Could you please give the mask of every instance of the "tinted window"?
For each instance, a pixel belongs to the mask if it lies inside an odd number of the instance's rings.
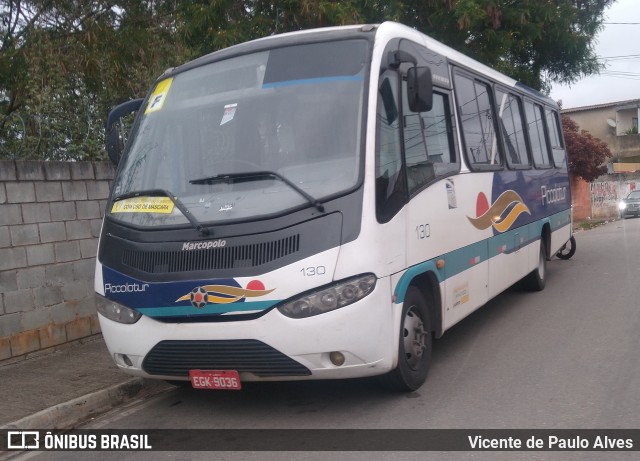
[[[549,152],[546,141],[543,117],[543,110],[540,105],[525,101],[525,107],[526,117],[528,125],[529,137],[534,164],[539,167],[547,167],[551,165]]]
[[[518,96],[499,90],[496,91],[497,103],[497,108],[501,125],[505,156],[509,166],[516,167],[524,167],[530,165],[527,149],[522,117],[521,102]]]
[[[376,210],[378,222],[386,222],[401,208],[405,201],[404,179],[402,173],[402,159],[399,127],[400,129],[397,92],[398,86],[397,72],[387,71],[380,78],[377,106],[377,138],[376,161]]]
[[[460,75],[455,75],[455,88],[461,126],[464,138],[466,154],[472,167],[493,166],[499,166],[501,163],[496,136],[495,117],[491,102],[490,89],[488,85]]]
[[[365,66],[366,60],[366,42],[359,40],[350,41],[329,42],[323,43],[302,45],[294,47],[278,48],[270,51],[269,62],[266,68],[263,83],[265,85],[301,80],[351,76],[357,76]]]
[[[565,151],[561,134],[561,130],[558,116],[558,112],[547,109],[545,110],[547,123],[554,162],[557,167],[561,167],[565,159]]]
[[[410,193],[420,188],[439,176],[458,171],[458,165],[452,140],[452,122],[449,107],[449,100],[446,94],[435,92],[433,96],[433,105],[431,111],[419,113],[414,113],[409,110],[405,95],[405,102],[403,107],[405,124],[404,134],[408,187]]]
[[[409,192],[412,192],[428,182],[434,178],[434,173],[433,164],[429,162],[427,157],[426,142],[423,120],[420,113],[411,112],[408,107],[406,85],[406,80],[403,84],[403,114],[404,142],[408,184]]]
[[[451,112],[449,105],[449,99],[447,95],[439,93],[434,93],[432,110],[422,114],[425,127],[425,131],[427,147],[427,154],[430,161],[434,163],[436,171],[436,175],[444,174],[458,170],[457,161],[453,144],[452,133],[453,133]]]

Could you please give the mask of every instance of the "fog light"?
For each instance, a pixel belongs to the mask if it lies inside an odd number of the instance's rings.
[[[127,355],[123,354],[116,353],[115,356],[115,361],[121,366],[123,365],[128,367],[132,367],[133,366],[133,362],[132,361]]]
[[[336,366],[342,366],[345,362],[345,357],[342,353],[337,351],[332,351],[334,352],[330,352],[329,357],[331,362]]]

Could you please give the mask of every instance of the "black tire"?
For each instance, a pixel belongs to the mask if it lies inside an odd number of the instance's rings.
[[[398,365],[394,370],[380,377],[380,381],[383,386],[394,391],[409,392],[417,390],[426,380],[431,360],[432,344],[433,339],[431,323],[428,309],[422,293],[415,286],[410,286],[407,291],[403,305],[398,346]]]
[[[576,241],[574,236],[571,236],[570,240],[556,253],[557,257],[563,260],[567,260],[571,258],[575,254],[576,250]]]
[[[540,239],[540,249],[539,253],[538,266],[522,280],[524,289],[531,291],[541,291],[545,288],[547,271],[547,262],[546,247],[544,239]]]

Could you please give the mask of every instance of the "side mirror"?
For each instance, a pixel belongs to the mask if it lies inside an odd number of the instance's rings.
[[[413,112],[426,112],[432,110],[433,96],[433,88],[431,71],[429,67],[413,67],[408,69],[407,74],[407,92],[409,107]]]
[[[124,149],[125,145],[122,135],[118,126],[118,122],[126,115],[137,112],[141,106],[144,99],[136,99],[128,101],[117,106],[112,109],[108,116],[106,127],[107,152],[110,159],[116,166],[119,163],[121,155]]]

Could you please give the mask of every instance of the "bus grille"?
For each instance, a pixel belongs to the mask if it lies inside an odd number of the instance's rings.
[[[214,370],[235,370],[241,372],[249,372],[262,377],[289,376],[306,376],[311,374],[310,370],[296,361],[267,345],[257,340],[169,340],[158,343],[147,355],[142,364],[142,369],[151,375],[181,376],[186,377],[191,369]]]
[[[260,266],[298,252],[300,248],[300,235],[298,234],[273,241],[193,251],[153,251],[129,249],[125,248],[122,254],[122,261],[124,265],[142,272],[155,274],[210,270],[217,269],[229,269]]]

